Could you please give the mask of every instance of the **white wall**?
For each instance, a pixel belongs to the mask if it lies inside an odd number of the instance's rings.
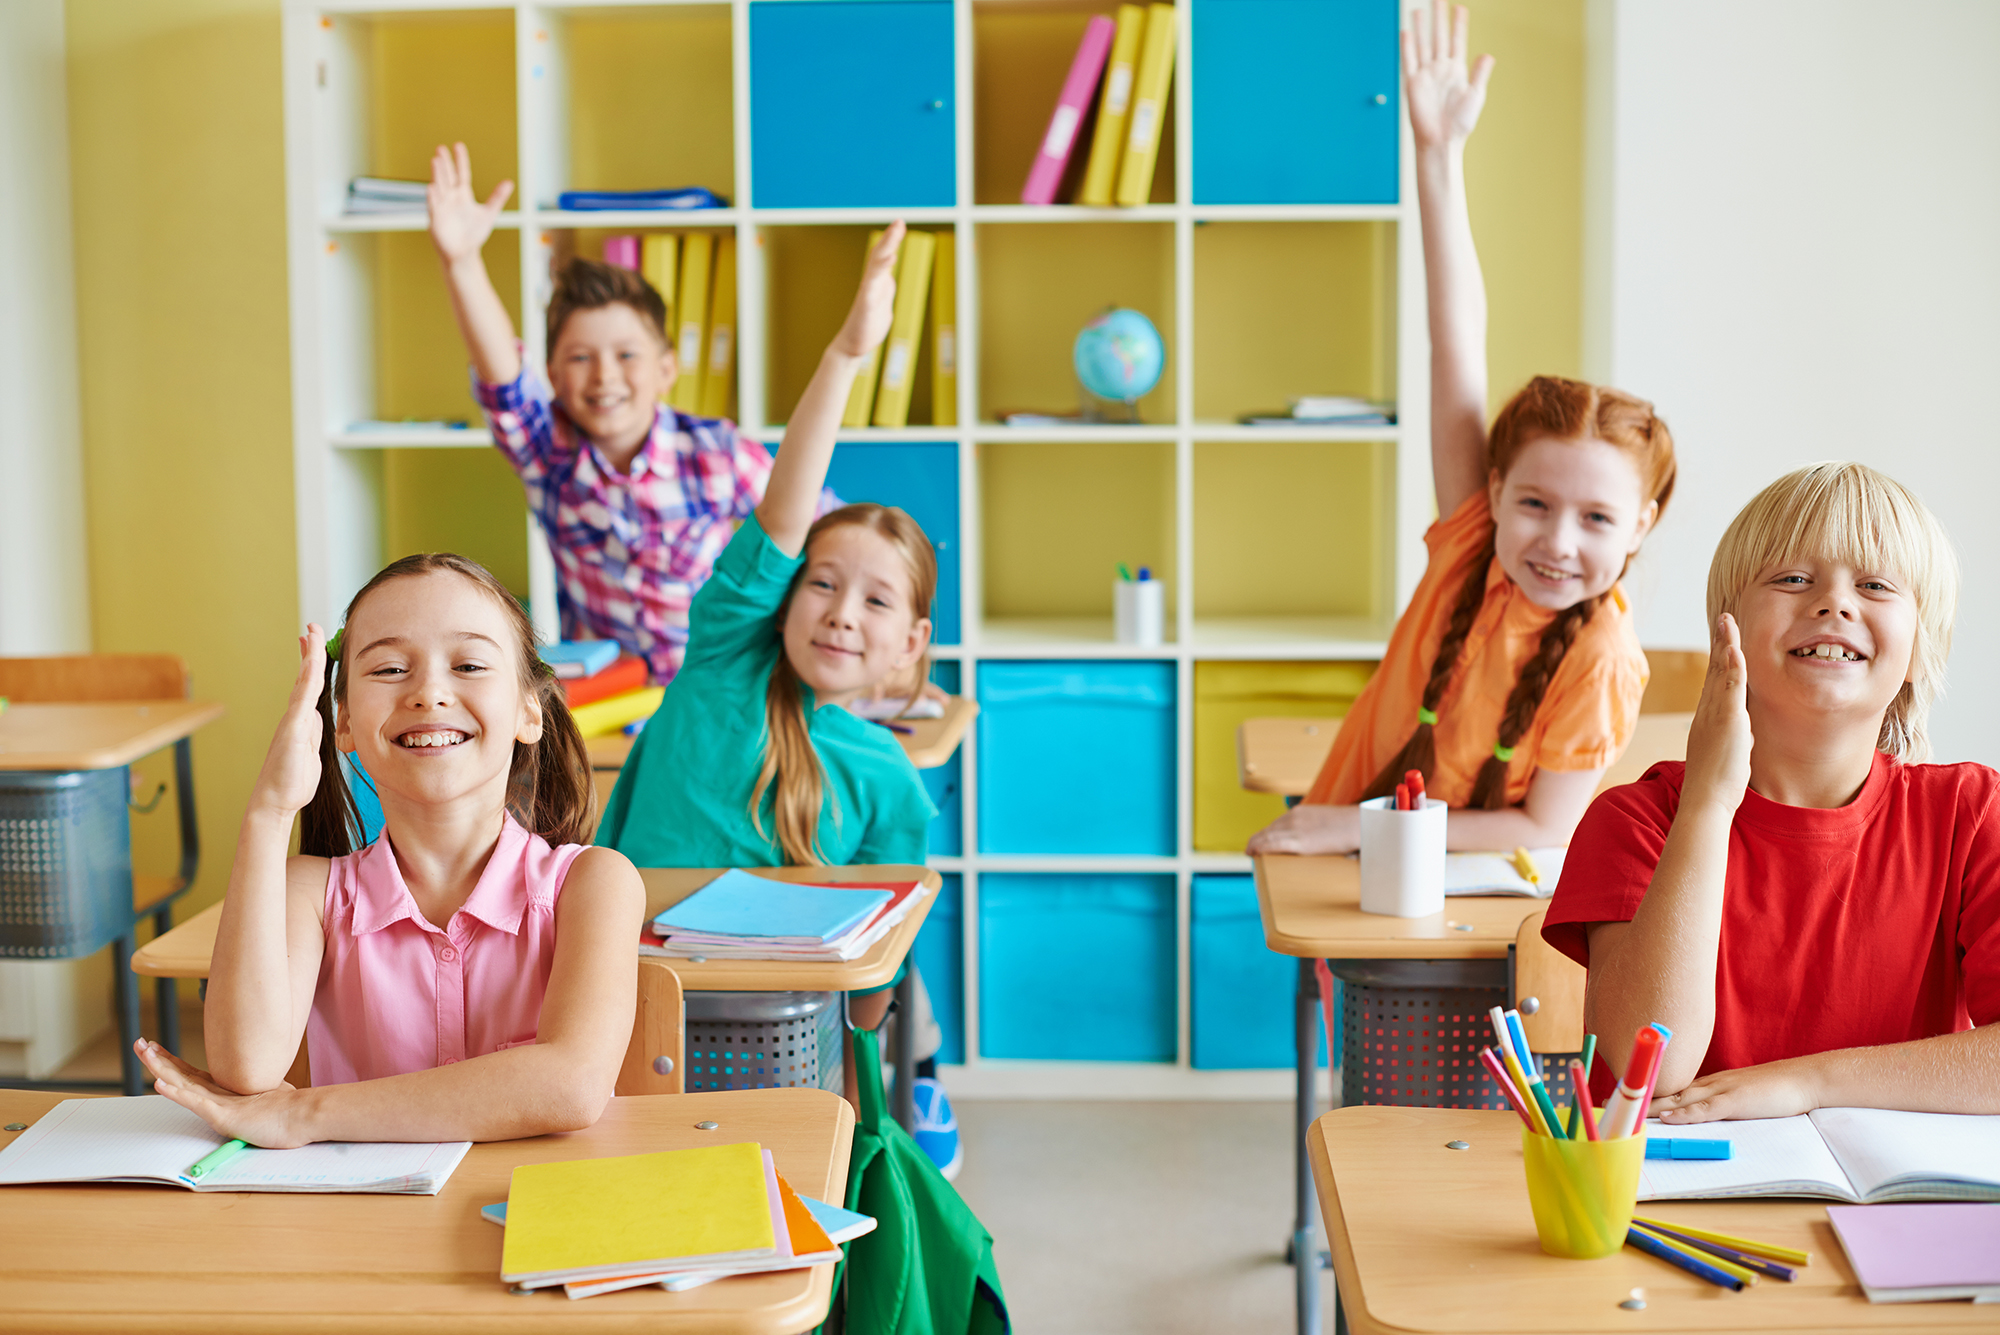
[[[1825,459],[1859,459],[1911,485],[1950,528],[1966,571],[1947,694],[1932,718],[1936,758],[2000,764],[2000,706],[1981,667],[2000,656],[2000,588],[1985,576],[2000,568],[2000,412],[2000,77],[2000,3],[1978,0],[1592,0],[1586,286],[1587,373],[1652,399],[1676,434],[1681,486],[1633,581],[1644,644],[1705,646],[1704,586],[1709,559],[1726,523],[1760,486],[1798,465]]]
[[[66,102],[63,0],[0,0],[0,656],[88,651],[90,647]],[[81,961],[0,961],[0,1074],[36,1078],[48,1074],[109,1021],[109,952]]]

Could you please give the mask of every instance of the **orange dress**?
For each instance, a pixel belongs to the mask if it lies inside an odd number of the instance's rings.
[[[1487,493],[1482,489],[1426,532],[1428,568],[1394,630],[1380,667],[1346,716],[1306,803],[1346,805],[1355,803],[1416,728],[1423,689],[1466,573],[1494,528]],[[1648,672],[1621,586],[1614,585],[1566,653],[1508,767],[1507,804],[1522,804],[1536,770],[1586,771],[1604,768],[1617,758],[1631,738]],[[1426,791],[1455,809],[1467,805],[1478,772],[1494,749],[1507,696],[1555,613],[1532,602],[1506,575],[1496,557],[1486,569],[1486,593],[1439,707],[1435,733],[1438,761]]]

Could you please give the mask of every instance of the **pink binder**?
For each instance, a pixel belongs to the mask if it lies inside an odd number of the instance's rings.
[[[1023,204],[1045,205],[1053,202],[1074,148],[1080,125],[1087,114],[1109,54],[1115,29],[1112,19],[1101,14],[1090,18],[1021,195]]]
[[[604,238],[603,247],[603,261],[608,265],[635,271],[640,270],[640,237],[633,235],[615,235]]]

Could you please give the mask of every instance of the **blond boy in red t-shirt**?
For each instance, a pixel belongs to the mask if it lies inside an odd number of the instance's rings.
[[[1756,496],[1725,532],[1710,571],[1707,605],[1715,632],[1708,679],[1694,719],[1685,764],[1666,763],[1597,799],[1577,831],[1543,932],[1547,940],[1590,968],[1585,1017],[1607,1057],[1622,1063],[1626,1036],[1656,1020],[1672,1030],[1651,1110],[1669,1123],[1794,1115],[1827,1105],[2000,1114],[2000,773],[1980,764],[1927,765],[1926,712],[1942,686],[1956,604],[1958,564],[1941,526],[1909,490],[1864,465],[1831,463],[1789,473]]]

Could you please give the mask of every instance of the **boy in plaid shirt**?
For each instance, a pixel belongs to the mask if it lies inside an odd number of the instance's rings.
[[[476,395],[496,444],[520,477],[550,543],[558,573],[563,638],[611,639],[646,660],[655,683],[671,681],[686,649],[688,606],[740,521],[760,503],[771,468],[771,457],[759,442],[740,436],[731,422],[691,417],[661,403],[679,373],[661,296],[637,274],[578,258],[561,270],[547,315],[547,381],[525,366],[515,331],[482,263],[481,250],[513,185],[503,181],[483,204],[472,194],[468,150],[462,143],[434,154],[428,200],[431,235],[443,263],[454,312],[470,353]],[[823,492],[820,514],[841,504],[831,491]]]

